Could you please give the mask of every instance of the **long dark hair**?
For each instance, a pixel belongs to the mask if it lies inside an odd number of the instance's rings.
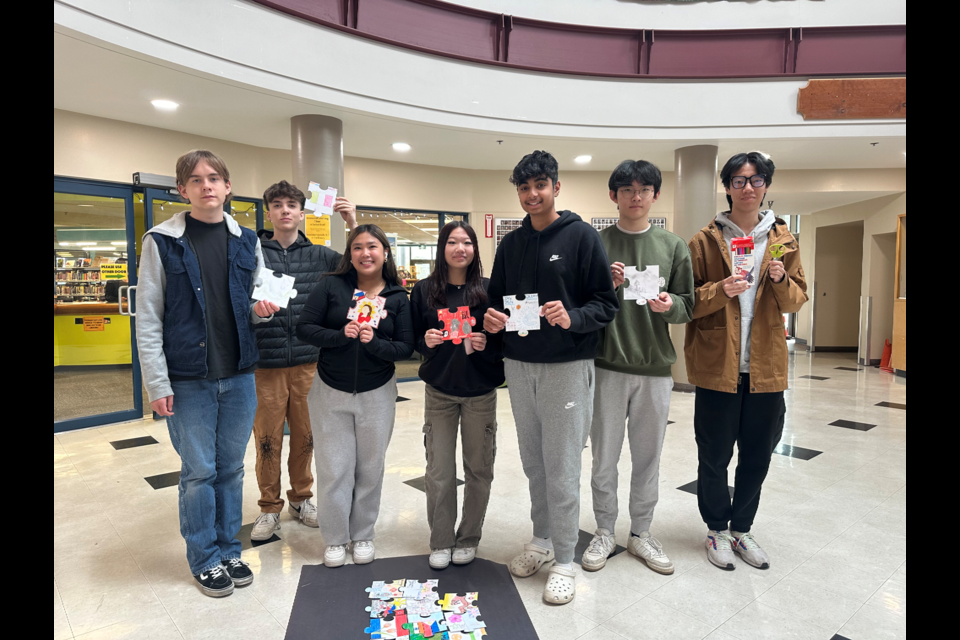
[[[466,232],[474,247],[474,257],[467,269],[466,282],[465,301],[468,306],[473,307],[486,303],[487,295],[482,282],[482,266],[477,237],[473,228],[464,221],[456,220],[448,223],[441,229],[438,240],[435,265],[435,269],[427,279],[427,298],[429,306],[436,309],[447,308],[446,288],[449,281],[448,276],[448,267],[445,256],[445,248],[448,240],[454,229],[461,228]]]
[[[357,277],[356,270],[352,263],[351,256],[351,250],[352,244],[360,234],[367,233],[375,237],[384,248],[385,258],[382,269],[382,276],[385,282],[397,285],[401,284],[388,238],[379,226],[372,224],[359,225],[349,234],[346,245],[346,249],[336,269],[325,275],[345,275],[352,274],[355,279]]]

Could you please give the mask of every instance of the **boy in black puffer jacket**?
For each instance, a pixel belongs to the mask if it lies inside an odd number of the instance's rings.
[[[290,514],[308,526],[317,527],[316,507],[311,503],[313,480],[311,469],[313,445],[307,401],[318,358],[318,348],[300,341],[296,335],[297,321],[309,295],[323,274],[335,269],[342,255],[328,247],[312,244],[298,227],[304,218],[305,194],[284,180],[266,189],[263,199],[267,217],[273,225],[273,231],[262,229],[259,233],[265,268],[295,277],[296,296],[268,322],[257,326],[256,334],[260,357],[256,378],[258,405],[253,429],[257,448],[257,477],[261,495],[258,503],[262,511],[251,533],[252,540],[268,540],[279,527],[279,515],[285,505],[281,495],[281,456],[284,420],[291,430],[288,463],[291,487],[287,493]],[[338,197],[334,208],[353,230],[356,226],[356,207],[344,198]]]

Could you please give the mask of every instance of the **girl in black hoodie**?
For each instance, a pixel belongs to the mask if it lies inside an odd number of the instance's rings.
[[[426,384],[425,399],[424,441],[427,462],[426,481],[428,521],[431,528],[431,553],[429,563],[433,569],[443,569],[450,564],[469,564],[475,557],[491,489],[496,448],[496,428],[497,388],[505,381],[499,336],[488,337],[482,329],[483,316],[489,306],[475,232],[466,222],[456,221],[443,226],[438,239],[436,268],[428,279],[416,283],[411,299],[417,348],[425,357],[419,373]],[[458,430],[463,434],[462,455],[466,483],[461,524],[455,533],[457,516],[456,449]],[[440,321],[438,311],[446,309],[453,311],[466,306],[476,326],[460,316],[448,325]],[[444,332],[469,333],[459,344],[445,339]]]
[[[335,271],[323,277],[311,293],[297,323],[297,335],[302,341],[321,347],[317,375],[308,397],[315,448],[318,494],[318,521],[326,546],[323,562],[329,567],[341,566],[345,561],[348,545],[352,542],[354,563],[365,564],[374,560],[374,529],[379,510],[386,451],[393,431],[397,393],[394,362],[411,357],[414,346],[409,300],[400,283],[387,236],[375,225],[360,225],[349,235],[346,253]],[[348,321],[348,313],[363,295],[384,298],[386,314],[375,329],[369,318]]]

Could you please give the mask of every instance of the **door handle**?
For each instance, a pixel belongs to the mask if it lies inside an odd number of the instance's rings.
[[[123,304],[124,292],[130,288],[127,284],[118,288],[118,310],[121,315],[129,315],[129,313],[125,312],[123,308]],[[128,307],[129,309],[129,302]]]
[[[136,316],[135,301],[135,293],[138,285],[128,286],[128,310],[127,315],[134,317]]]

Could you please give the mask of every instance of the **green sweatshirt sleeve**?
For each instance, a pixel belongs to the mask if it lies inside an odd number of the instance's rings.
[[[673,265],[671,271],[671,279],[667,286],[667,290],[673,300],[673,304],[670,310],[663,314],[663,320],[670,324],[684,324],[691,321],[695,298],[691,255],[688,247],[683,242],[678,242],[674,248]]]

